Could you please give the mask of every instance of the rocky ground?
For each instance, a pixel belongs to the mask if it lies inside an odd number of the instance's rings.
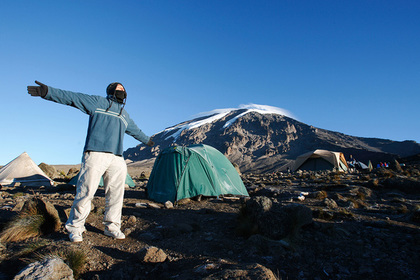
[[[117,241],[103,235],[104,191],[99,189],[93,202],[94,206],[86,224],[87,231],[81,243],[70,243],[62,225],[57,232],[18,242],[5,242],[0,245],[0,279],[11,279],[29,263],[43,256],[67,250],[82,251],[87,258],[80,271],[79,279],[420,279],[420,177],[419,166],[405,166],[403,171],[380,169],[368,174],[302,173],[242,174],[243,179],[251,198],[199,198],[183,201],[171,208],[148,200],[145,188],[146,181],[137,178],[135,188],[127,188],[124,203],[122,228],[128,238]],[[60,184],[53,188],[28,189],[23,187],[3,188],[0,192],[0,220],[2,227],[23,208],[24,202],[33,197],[37,197],[54,205],[63,224],[74,197],[75,188]]]

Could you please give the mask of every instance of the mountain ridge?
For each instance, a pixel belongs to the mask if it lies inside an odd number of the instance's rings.
[[[353,136],[342,133],[314,127],[303,123],[291,117],[277,113],[284,109],[261,105],[257,107],[247,106],[237,109],[230,109],[214,110],[205,115],[172,126],[154,135],[155,147],[149,148],[142,144],[124,151],[124,157],[133,161],[155,158],[163,148],[173,145],[207,144],[216,148],[228,157],[230,161],[237,165],[242,172],[254,172],[258,173],[284,170],[291,165],[296,157],[306,152],[318,149],[323,149],[342,152],[347,158],[351,155],[358,160],[366,162],[370,160],[374,163],[381,161],[391,161],[395,159],[420,153],[420,145],[414,141],[395,141],[377,138],[366,138]]]

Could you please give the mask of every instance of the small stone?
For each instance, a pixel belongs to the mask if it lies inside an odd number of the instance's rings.
[[[151,203],[147,203],[147,206],[150,208],[156,209],[160,209],[162,207],[158,205],[159,204]]]
[[[137,222],[137,218],[133,215],[131,215],[128,220],[127,222],[130,224],[135,224]]]
[[[166,201],[165,204],[164,203],[166,209],[170,209],[174,208],[174,206],[172,202],[170,201]]]
[[[137,257],[138,257],[140,261],[148,263],[160,263],[164,262],[167,258],[167,254],[161,249],[153,246],[149,246],[142,249],[137,253]]]
[[[148,204],[146,203],[137,203],[134,205],[138,208],[148,208]]]
[[[333,199],[325,198],[323,202],[324,202],[325,205],[329,208],[334,209],[338,207],[337,203],[336,203]]]

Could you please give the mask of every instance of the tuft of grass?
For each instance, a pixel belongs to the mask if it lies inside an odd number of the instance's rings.
[[[376,178],[372,180],[371,183],[374,188],[375,186],[375,188],[379,186],[379,179]]]
[[[69,266],[73,271],[73,274],[76,280],[80,275],[84,268],[87,261],[87,257],[85,252],[81,250],[76,250],[72,249],[74,250],[66,250],[61,256],[61,257]]]
[[[316,198],[320,200],[322,200],[328,197],[328,195],[326,191],[324,190],[320,190],[322,191],[317,191],[315,195]]]
[[[28,256],[29,255],[46,246],[50,243],[49,242],[45,240],[36,240],[34,241],[29,243],[19,251],[16,255],[16,257]]]
[[[239,210],[239,213],[237,219],[236,230],[235,228],[236,233],[240,236],[249,237],[253,235],[258,233],[258,226],[248,214],[244,205],[242,205]]]
[[[34,214],[36,215],[20,215],[13,219],[0,234],[0,242],[13,242],[25,240],[30,238],[39,236],[41,233],[41,227],[45,220],[45,216]]]
[[[18,192],[14,194],[13,194],[12,198],[13,196],[13,200],[14,199],[25,196],[26,195],[22,192]]]
[[[57,231],[60,227],[61,223],[58,216],[56,217],[48,213],[45,209],[38,205],[42,204],[36,204],[40,201],[34,200],[28,200],[25,204],[21,212],[8,223],[4,229],[0,234],[0,242],[16,242],[39,236],[43,234],[49,233]]]
[[[366,199],[366,194],[360,191],[359,190],[356,194],[356,195],[360,200],[365,201]]]
[[[42,253],[36,253],[35,258],[27,260],[29,263],[34,261],[38,261],[50,258],[60,258],[72,269],[74,278],[78,279],[84,268],[87,262],[87,257],[86,253],[82,250],[78,250],[73,248],[60,249],[56,249],[52,250]]]

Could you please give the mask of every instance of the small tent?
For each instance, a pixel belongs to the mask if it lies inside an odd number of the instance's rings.
[[[37,166],[26,152],[24,152],[19,156],[0,169],[0,185],[15,185],[17,182],[24,186],[34,187],[45,186],[51,186],[53,183],[51,179]]]
[[[248,196],[248,193],[238,173],[232,164],[224,155],[214,148],[210,146],[202,144],[187,147],[181,146],[177,146],[169,147],[161,151],[155,161],[147,186],[148,197],[152,200],[163,203],[167,201],[174,202],[185,198],[189,198],[201,195],[206,196],[233,195]]]
[[[314,171],[329,170],[334,170],[346,172],[348,170],[348,166],[345,159],[343,153],[317,149],[317,150],[306,153],[301,155],[297,157],[294,164],[293,171],[302,170]]]
[[[355,168],[362,171],[368,171],[369,169],[368,165],[367,165],[360,161],[356,161],[355,164]]]
[[[127,172],[126,181],[125,179],[125,184],[132,188],[135,187],[135,184],[130,175]],[[80,172],[72,178],[69,182],[69,183],[67,184],[76,186],[78,181]],[[104,184],[103,178],[102,176],[99,185],[100,186],[102,187]]]

